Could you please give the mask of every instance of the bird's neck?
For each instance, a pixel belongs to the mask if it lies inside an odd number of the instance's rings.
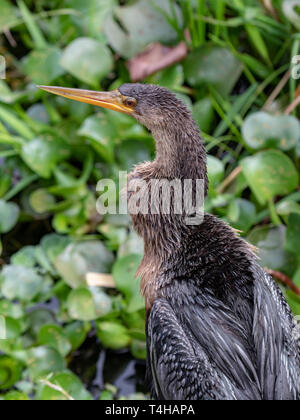
[[[151,129],[156,142],[156,158],[153,164],[162,178],[175,179],[190,179],[194,180],[199,179],[204,181],[205,188],[205,192],[207,192],[208,183],[207,176],[206,151],[198,128],[190,115],[184,117],[178,116],[178,118],[163,123]]]

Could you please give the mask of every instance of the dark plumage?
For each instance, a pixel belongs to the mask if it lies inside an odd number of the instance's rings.
[[[146,299],[147,313],[148,377],[152,387],[152,398],[190,400],[200,399],[293,400],[300,399],[300,353],[299,330],[281,291],[259,265],[256,256],[250,246],[237,235],[235,231],[212,215],[205,215],[204,222],[199,226],[186,226],[185,215],[180,216],[173,213],[169,215],[132,215],[135,228],[145,241],[145,256],[139,271],[142,277],[142,291]],[[128,180],[140,179],[148,181],[152,179],[204,179],[207,191],[206,154],[198,129],[185,105],[166,89],[149,85],[124,85],[119,89],[122,94],[137,99],[134,117],[152,131],[157,147],[156,161],[137,166]]]

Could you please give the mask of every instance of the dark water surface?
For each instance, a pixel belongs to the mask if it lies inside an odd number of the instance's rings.
[[[114,385],[118,390],[118,397],[123,396],[128,396],[139,392],[148,393],[145,382],[146,366],[144,361],[135,360],[127,350],[116,352],[103,349],[93,332],[80,349],[75,352],[69,366],[70,370],[80,377],[84,384],[97,400],[107,384]]]

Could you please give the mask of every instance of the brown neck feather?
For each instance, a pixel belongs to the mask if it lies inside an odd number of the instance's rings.
[[[154,162],[143,164],[137,167],[131,175],[131,179],[142,179],[148,181],[152,179],[166,179],[170,180],[179,179],[204,180],[206,194],[208,185],[205,148],[198,129],[190,114],[186,112],[185,114],[179,114],[178,118],[166,119],[160,124],[156,124],[151,130],[156,142],[156,158]],[[171,214],[145,215],[132,216],[134,226],[139,235],[143,237],[145,245],[145,256],[138,272],[142,279],[141,288],[147,302],[147,308],[151,307],[157,293],[158,285],[156,281],[164,264],[174,252],[181,248],[183,236],[186,236],[188,229],[182,215],[177,215],[171,208]]]

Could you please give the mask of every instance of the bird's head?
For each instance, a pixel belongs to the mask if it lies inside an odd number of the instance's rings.
[[[159,86],[147,84],[124,84],[119,89],[109,92],[100,92],[60,87],[38,86],[42,89],[48,92],[78,101],[109,109],[130,115],[150,130],[155,130],[155,128],[162,125],[166,126],[169,123],[173,124],[189,116],[189,112],[183,103],[173,93],[166,89]]]

